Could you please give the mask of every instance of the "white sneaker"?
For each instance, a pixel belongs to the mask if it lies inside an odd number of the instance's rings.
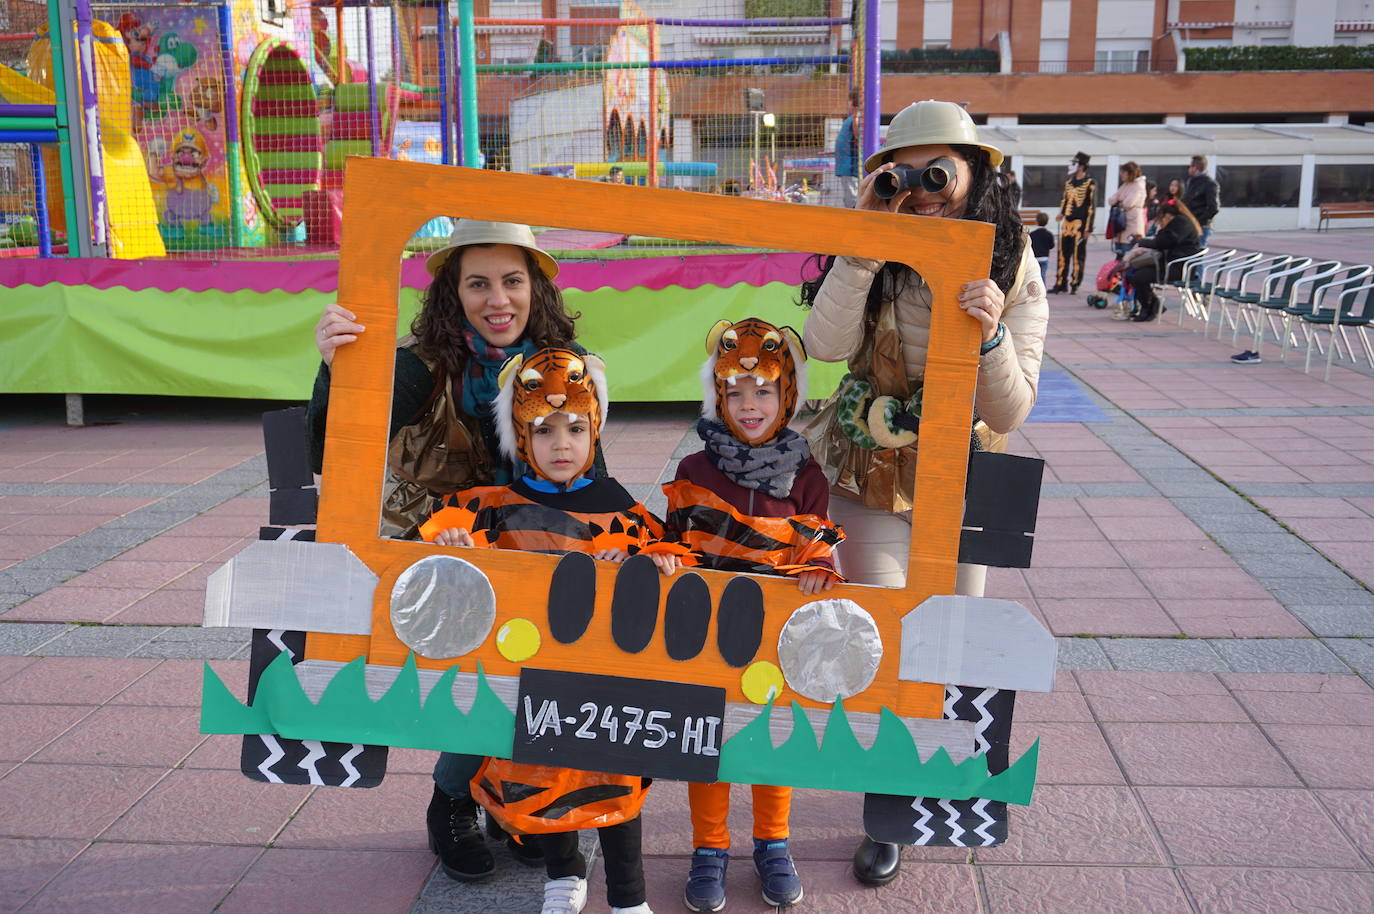
[[[570,876],[551,880],[545,883],[544,898],[541,914],[580,914],[587,902],[587,879]]]
[[[611,914],[654,914],[646,901],[638,905],[631,907],[611,907]]]

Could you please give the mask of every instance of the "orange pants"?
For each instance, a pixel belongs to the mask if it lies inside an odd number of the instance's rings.
[[[726,849],[730,848],[730,835],[727,823],[730,803],[730,783],[717,782],[712,784],[689,783],[688,790],[695,847]],[[754,818],[753,837],[761,839],[785,839],[789,837],[789,817],[792,788],[767,785],[754,785],[752,789]]]

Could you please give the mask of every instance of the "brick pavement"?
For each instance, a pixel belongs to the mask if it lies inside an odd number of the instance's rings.
[[[1338,367],[1327,384],[1294,364],[1230,365],[1231,347],[1174,324],[1124,325],[1066,295],[1054,300],[1046,392],[1036,416],[1013,439],[1013,451],[1048,461],[1034,568],[991,572],[989,594],[1022,601],[1061,639],[1055,692],[1020,696],[1016,746],[1042,737],[1041,784],[1033,807],[1014,813],[1010,840],[1001,848],[912,850],[900,880],[879,891],[860,889],[846,872],[860,817],[856,796],[798,791],[793,844],[808,891],[801,910],[836,912],[1374,911],[1374,646],[1374,374]],[[0,440],[0,911],[536,911],[540,876],[500,854],[498,878],[478,887],[458,886],[435,872],[422,832],[432,754],[394,750],[386,782],[373,791],[264,786],[239,776],[236,739],[196,733],[201,663],[207,660],[240,695],[246,682],[245,632],[197,629],[205,576],[254,537],[267,512],[256,404],[104,398],[88,401],[89,428],[62,427],[60,398],[5,398]],[[677,458],[695,448],[688,406],[618,408],[605,442],[612,471],[649,501]],[[687,847],[684,789],[658,783],[645,810],[650,900],[659,913],[678,911]],[[1218,239],[1261,248],[1339,245],[1348,257],[1374,258],[1374,232],[1342,230]],[[731,911],[762,910],[746,855],[730,870]],[[747,816],[734,822],[736,846],[748,847]]]

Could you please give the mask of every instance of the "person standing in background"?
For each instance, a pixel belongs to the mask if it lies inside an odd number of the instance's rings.
[[[1205,156],[1198,155],[1192,157],[1188,170],[1189,177],[1183,193],[1182,201],[1193,215],[1201,228],[1201,246],[1206,247],[1212,233],[1212,222],[1219,211],[1219,185],[1207,172],[1208,163]]]
[[[835,173],[842,197],[842,206],[846,208],[854,208],[858,196],[859,178],[859,145],[857,133],[857,116],[860,110],[861,96],[859,89],[852,89],[849,93],[849,105],[847,115],[841,125],[835,146]]]
[[[1090,155],[1080,151],[1072,159],[1070,165],[1070,177],[1066,180],[1056,221],[1060,222],[1060,240],[1056,284],[1049,291],[1053,293],[1076,293],[1083,277],[1087,240],[1092,233],[1094,224],[1096,187],[1095,182],[1088,174]]]
[[[1015,171],[1008,170],[1003,173],[1008,193],[1013,207],[1019,207],[1022,199],[1022,189]]]

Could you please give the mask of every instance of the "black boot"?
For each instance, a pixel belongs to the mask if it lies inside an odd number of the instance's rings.
[[[901,845],[874,841],[866,835],[855,852],[853,859],[853,870],[858,881],[866,886],[875,887],[885,885],[893,880],[899,873],[901,864]]]
[[[436,785],[427,813],[427,825],[430,849],[439,857],[441,867],[448,876],[458,881],[476,881],[490,876],[495,870],[495,861],[476,823],[476,804],[470,795],[456,798],[446,794]]]
[[[519,862],[528,866],[537,866],[542,865],[544,855],[534,836],[523,836],[518,842],[514,836],[507,833],[488,811],[485,816],[487,836],[498,841],[504,841],[512,855]]]

